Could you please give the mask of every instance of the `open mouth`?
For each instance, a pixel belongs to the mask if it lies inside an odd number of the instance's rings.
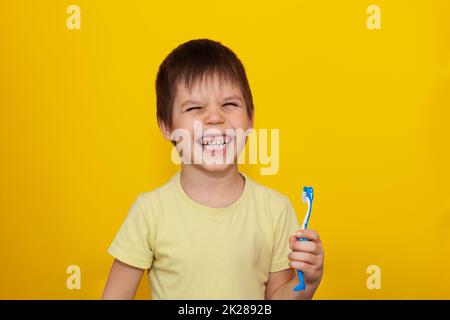
[[[200,140],[199,138],[198,142],[202,147],[203,150],[214,151],[219,151],[225,149],[227,145],[231,142],[232,138],[228,136],[224,134],[225,135],[203,136]]]

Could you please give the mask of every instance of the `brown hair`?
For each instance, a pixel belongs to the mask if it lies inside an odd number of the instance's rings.
[[[170,128],[172,127],[172,117],[173,107],[176,91],[176,86],[180,81],[184,83],[189,92],[193,84],[207,75],[217,74],[222,79],[230,80],[238,84],[241,90],[247,109],[248,116],[252,119],[254,110],[253,100],[250,88],[243,65],[234,52],[219,42],[207,39],[198,39],[189,41],[180,45],[169,54],[160,65],[156,80],[157,114],[157,119],[162,122]]]

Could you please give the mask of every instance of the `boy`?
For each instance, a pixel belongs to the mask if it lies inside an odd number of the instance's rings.
[[[182,44],[169,54],[159,68],[156,83],[158,124],[165,138],[173,143],[182,158],[181,170],[162,186],[152,191],[140,193],[107,251],[115,257],[102,299],[133,299],[144,270],[148,270],[153,299],[311,299],[321,280],[323,272],[323,248],[317,232],[310,230],[300,231],[294,209],[287,197],[254,181],[238,170],[237,159],[245,144],[234,131],[247,132],[253,127],[254,110],[251,92],[243,65],[232,51],[218,42],[206,39],[198,39]],[[303,270],[306,287],[305,291],[296,292],[292,289],[298,282],[295,269]],[[296,237],[306,238],[310,241],[295,241]]]

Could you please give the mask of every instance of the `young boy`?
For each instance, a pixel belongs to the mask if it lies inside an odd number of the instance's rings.
[[[287,197],[254,181],[246,175],[238,171],[237,159],[245,144],[239,142],[237,131],[247,132],[253,128],[254,110],[251,92],[243,65],[230,49],[215,41],[200,39],[184,43],[171,52],[160,66],[156,82],[157,106],[157,120],[164,137],[175,145],[182,159],[181,170],[162,186],[152,191],[141,193],[131,207],[125,220],[107,251],[115,258],[103,294],[103,299],[133,299],[144,270],[148,270],[153,299],[311,299],[322,279],[324,254],[318,233],[312,230],[300,230],[292,204]],[[298,282],[296,269],[303,271],[307,290],[298,292],[292,289]],[[310,241],[295,241],[297,237],[306,238]],[[217,161],[218,157],[226,158],[232,161]],[[198,131],[199,124],[203,130]]]

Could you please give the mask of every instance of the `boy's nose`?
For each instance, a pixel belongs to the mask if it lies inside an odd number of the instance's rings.
[[[212,124],[223,123],[225,119],[224,120],[224,115],[223,115],[221,110],[220,107],[213,107],[209,109],[205,117],[204,122],[207,124]]]

